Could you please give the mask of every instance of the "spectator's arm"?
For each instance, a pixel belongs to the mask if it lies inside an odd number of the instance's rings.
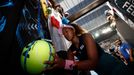
[[[134,60],[133,56],[133,52],[132,48],[129,49],[130,57],[130,62],[133,62]]]
[[[126,48],[128,49],[130,57],[130,62],[133,62],[134,60],[133,55],[133,51],[130,45],[128,44],[126,44]]]

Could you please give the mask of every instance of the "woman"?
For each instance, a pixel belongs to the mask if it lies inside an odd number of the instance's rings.
[[[94,40],[92,37],[92,35],[88,33],[85,33],[84,31],[79,25],[75,24],[70,24],[70,25],[62,27],[62,32],[66,39],[72,43],[72,44],[67,52],[67,59],[65,60],[61,59],[57,56],[55,56],[55,61],[53,63],[51,62],[45,62],[48,64],[53,64],[54,65],[46,70],[58,69],[57,68],[69,70],[74,72],[76,70],[83,71],[81,72],[82,74],[80,75],[88,75],[88,73],[90,70],[94,70],[95,71],[100,75],[129,75],[133,74],[129,68],[122,62],[116,59],[110,55],[104,52],[100,47]],[[78,59],[77,61],[73,59],[75,55]]]

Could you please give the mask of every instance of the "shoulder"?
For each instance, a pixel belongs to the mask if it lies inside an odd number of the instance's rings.
[[[128,43],[124,43],[124,46],[128,48],[132,48],[131,47]]]
[[[83,38],[84,39],[93,39],[92,35],[90,33],[86,33],[81,35]]]
[[[121,45],[122,46],[128,46],[128,44],[123,42]]]
[[[88,37],[93,36],[89,33],[85,33],[80,36],[84,37]]]
[[[84,44],[86,45],[93,44],[91,45],[95,44],[95,40],[94,39],[90,33],[84,33],[86,34],[82,34],[81,37],[83,41]]]

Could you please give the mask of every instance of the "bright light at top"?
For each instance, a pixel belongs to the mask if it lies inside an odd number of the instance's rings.
[[[95,33],[95,37],[99,37],[99,33]]]
[[[113,30],[109,27],[107,28],[102,30],[103,35],[104,34],[109,32]]]

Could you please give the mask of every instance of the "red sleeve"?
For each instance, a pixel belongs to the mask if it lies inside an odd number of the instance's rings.
[[[57,28],[59,29],[60,28],[60,24],[58,20],[53,16],[51,18],[51,24]]]

